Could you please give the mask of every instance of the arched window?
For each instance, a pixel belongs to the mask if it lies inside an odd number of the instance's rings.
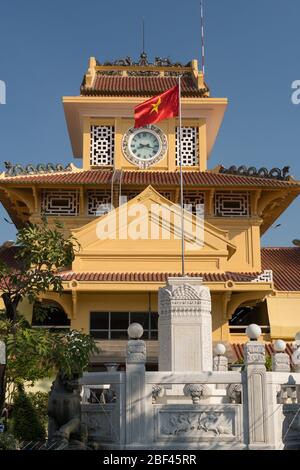
[[[230,333],[245,333],[245,330],[248,325],[254,323],[258,324],[261,328],[263,333],[269,333],[270,329],[269,319],[268,314],[267,305],[265,301],[259,303],[255,305],[248,305],[241,306],[237,308],[229,321],[229,329]]]
[[[67,316],[64,310],[57,302],[51,301],[43,301],[41,302],[35,302],[33,309],[32,323],[32,327],[37,328],[46,328],[52,331],[62,331],[70,329],[70,321]]]

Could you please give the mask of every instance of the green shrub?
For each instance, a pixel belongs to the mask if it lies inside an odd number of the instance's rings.
[[[272,357],[270,356],[266,356],[265,364],[267,372],[268,371],[272,371]]]
[[[12,434],[7,432],[2,432],[4,433],[0,433],[0,450],[17,450],[18,448],[18,442]]]
[[[48,416],[47,412],[48,408],[48,403],[49,393],[45,392],[38,391],[36,392],[30,392],[29,391],[28,396],[39,418],[42,422],[44,426],[45,427],[46,427],[48,420]]]
[[[12,424],[11,428],[13,433],[16,438],[22,440],[26,441],[45,440],[46,434],[44,425],[37,412],[29,396],[25,393],[23,385],[18,385],[17,392],[14,397],[14,401],[12,417]]]

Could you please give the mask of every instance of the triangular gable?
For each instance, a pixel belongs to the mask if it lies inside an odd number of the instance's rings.
[[[152,186],[148,186],[145,190],[131,200],[105,215],[99,217],[80,229],[73,230],[73,234],[77,239],[81,247],[80,253],[76,257],[77,269],[87,269],[88,263],[90,269],[103,270],[99,265],[102,258],[114,260],[114,265],[118,263],[118,256],[121,265],[129,254],[130,270],[134,266],[138,270],[135,263],[139,258],[139,265],[143,265],[141,260],[144,259],[144,270],[161,270],[162,266],[157,263],[165,262],[164,270],[167,270],[168,258],[175,260],[181,256],[181,208],[167,199],[155,190]],[[185,234],[185,248],[187,260],[192,257],[194,264],[204,258],[208,260],[204,267],[210,270],[221,269],[222,262],[230,258],[237,248],[228,240],[226,231],[219,229],[189,213],[185,212],[184,218]],[[89,260],[85,267],[84,258]],[[198,272],[201,267],[198,263]],[[174,267],[171,262],[170,269]],[[95,268],[98,260],[98,268]]]

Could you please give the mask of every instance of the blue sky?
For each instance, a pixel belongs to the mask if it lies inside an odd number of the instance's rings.
[[[86,70],[89,56],[94,56],[101,62],[129,55],[137,59],[142,47],[141,22],[144,16],[146,25],[146,51],[151,60],[156,56],[170,57],[175,61],[185,62],[200,56],[200,9],[198,0],[130,0],[124,1],[80,0],[5,0],[0,7],[0,80],[5,80],[7,87],[7,105],[0,105],[0,142],[1,168],[5,160],[16,162],[68,162],[73,160],[61,102],[61,96],[78,94],[81,81]],[[290,165],[292,175],[300,179],[299,131],[300,107],[291,103],[291,83],[300,78],[300,27],[300,0],[284,2],[277,0],[204,0],[206,45],[206,78],[214,97],[229,97],[229,107],[209,164],[210,169],[222,162],[225,166],[241,164],[272,167]],[[263,245],[289,245],[292,239],[300,236],[299,211],[300,199],[295,201],[277,223],[282,223],[281,227],[271,229],[263,238]],[[4,221],[5,211],[0,209],[0,242],[14,238],[14,227]]]

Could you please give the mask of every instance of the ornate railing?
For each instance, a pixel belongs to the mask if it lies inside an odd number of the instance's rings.
[[[228,361],[224,354],[226,347],[220,343],[214,349],[215,353],[213,371],[203,372],[145,372],[146,353],[145,344],[142,340],[130,340],[128,344],[126,372],[115,372],[85,373],[82,380],[84,390],[83,395],[82,415],[93,440],[105,443],[105,448],[184,449],[268,449],[300,448],[300,339],[295,342],[295,353],[291,360],[285,351],[286,345],[283,341],[279,340],[274,343],[274,352],[272,356],[272,372],[267,372],[266,367],[265,345],[253,338],[244,345],[244,353],[245,363],[242,371],[228,371]],[[248,336],[253,337],[253,326]],[[295,365],[296,352],[299,364]],[[93,392],[98,396],[93,401]]]

